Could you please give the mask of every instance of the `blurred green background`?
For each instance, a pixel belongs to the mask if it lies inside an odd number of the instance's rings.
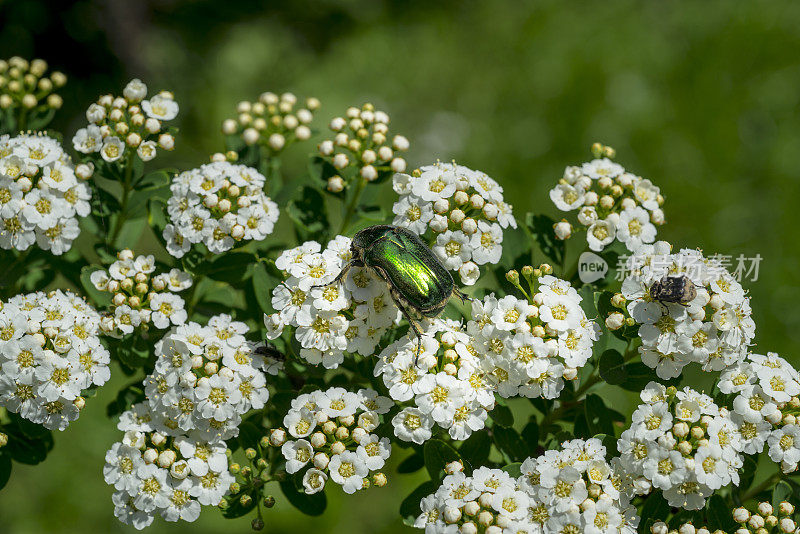
[[[759,351],[776,351],[798,364],[794,334],[800,329],[797,212],[800,135],[800,4],[796,2],[662,2],[465,1],[371,0],[280,1],[88,0],[78,1],[0,0],[0,56],[41,57],[70,77],[63,108],[52,126],[68,138],[84,123],[83,110],[102,92],[119,92],[128,78],[141,77],[152,90],[172,89],[182,108],[177,121],[181,131],[171,163],[179,168],[195,167],[223,146],[219,126],[241,99],[254,100],[264,89],[319,97],[324,105],[315,123],[324,134],[328,119],[368,100],[392,115],[392,131],[405,134],[413,144],[408,158],[412,166],[454,158],[501,181],[518,215],[531,209],[557,215],[546,194],[566,166],[588,160],[590,143],[598,140],[617,148],[618,162],[662,187],[668,224],[658,234],[678,246],[700,247],[709,253],[763,257],[758,283],[745,282],[752,295]],[[117,378],[89,403],[80,421],[58,436],[56,448],[42,467],[15,466],[10,484],[0,495],[0,533],[10,534],[132,531],[113,518],[110,491],[100,475],[104,452],[119,434],[104,416],[104,407],[123,379]],[[331,507],[322,518],[303,518],[281,500],[267,518],[267,532],[329,532],[374,533],[411,532],[401,525],[396,507],[420,479],[396,476],[387,487],[346,498],[330,487]],[[226,521],[212,508],[193,525],[156,522],[149,532],[248,532],[247,520]]]

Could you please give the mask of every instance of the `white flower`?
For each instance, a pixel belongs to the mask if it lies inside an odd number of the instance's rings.
[[[113,136],[106,137],[100,150],[102,158],[107,162],[111,163],[120,159],[123,155],[125,151],[125,144],[119,137]]]
[[[396,415],[392,420],[395,436],[404,441],[410,441],[417,444],[421,444],[428,440],[432,434],[431,429],[434,422],[432,418],[417,408],[405,408]]]
[[[159,95],[157,95],[147,100],[142,101],[141,106],[147,116],[164,121],[168,121],[173,119],[177,116],[179,109],[178,104],[172,99]]]
[[[656,230],[654,225],[650,223],[650,217],[647,211],[639,206],[634,208],[623,210],[619,217],[616,235],[619,240],[623,242],[630,251],[636,251],[642,244],[651,243],[655,240],[656,234]]]
[[[318,469],[314,468],[307,470],[303,478],[303,482],[304,492],[309,495],[317,493],[323,490],[328,477],[324,472]]]
[[[301,469],[312,459],[313,453],[313,449],[311,445],[308,441],[303,439],[296,441],[289,441],[284,444],[281,451],[284,457],[287,461],[286,466],[286,471],[290,474],[295,473]]]
[[[472,258],[476,264],[481,265],[488,263],[495,264],[499,262],[502,252],[501,244],[503,239],[502,229],[498,225],[490,224],[483,221],[478,222],[478,231],[473,236],[470,241],[471,246],[473,247]]]
[[[331,480],[341,485],[344,493],[351,494],[361,489],[363,485],[363,481],[369,471],[365,463],[354,453],[350,451],[344,451],[343,453],[335,455],[331,458],[328,468]]]
[[[590,225],[587,231],[587,239],[590,249],[598,252],[603,250],[605,246],[613,242],[616,236],[616,226],[608,220],[598,220]]]
[[[176,295],[165,293],[157,293],[151,298],[150,307],[153,311],[151,315],[151,320],[156,327],[163,329],[168,328],[171,324],[176,325],[184,324],[188,316],[184,308],[184,302],[182,298]]]

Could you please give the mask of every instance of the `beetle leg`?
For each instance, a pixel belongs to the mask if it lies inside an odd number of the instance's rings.
[[[311,289],[330,286],[339,282],[343,279],[352,267],[362,267],[365,265],[360,260],[354,259],[345,265],[335,279],[330,282],[326,284],[322,284],[311,286],[310,290]]]
[[[466,300],[471,302],[474,300],[466,294],[459,290],[458,288],[454,287],[452,293],[452,295],[458,297],[461,301],[463,304]]]

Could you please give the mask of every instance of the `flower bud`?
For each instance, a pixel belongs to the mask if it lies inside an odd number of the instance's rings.
[[[560,240],[565,240],[570,238],[572,230],[571,224],[565,220],[561,220],[563,221],[558,222],[553,225],[553,229],[555,234],[555,237]]]
[[[286,432],[282,429],[273,429],[270,434],[270,443],[274,446],[278,447],[283,445],[286,440]]]
[[[149,448],[143,453],[143,460],[148,464],[152,464],[158,459],[158,453],[155,449]]]

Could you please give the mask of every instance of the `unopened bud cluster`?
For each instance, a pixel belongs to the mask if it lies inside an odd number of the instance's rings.
[[[329,127],[335,134],[332,139],[328,139],[319,144],[319,154],[340,173],[328,178],[327,189],[335,194],[341,192],[350,181],[355,180],[371,183],[387,173],[402,172],[406,169],[406,161],[400,154],[408,150],[409,142],[404,136],[396,135],[390,138],[389,129],[389,117],[385,112],[375,109],[372,104],[366,103],[361,108],[353,107],[348,108],[344,117],[336,117],[330,123]]]
[[[15,296],[0,304],[0,406],[48,429],[63,430],[77,418],[86,401],[81,395],[82,390],[106,383],[110,377],[110,355],[99,339],[100,315],[81,298],[68,291],[57,290],[46,294],[39,292]]]
[[[393,179],[393,189],[400,197],[393,207],[395,216],[393,224],[404,227],[426,239],[446,268],[458,272],[462,283],[466,285],[474,285],[480,275],[479,265],[499,263],[502,252],[503,232],[507,227],[516,228],[517,224],[512,213],[512,206],[504,202],[502,186],[483,172],[470,169],[454,162],[447,164],[437,162],[414,171],[410,174],[396,174]]]
[[[614,149],[597,145],[592,148],[596,159],[578,166],[567,167],[561,180],[550,192],[550,197],[557,208],[563,211],[578,211],[577,222],[586,229],[589,248],[595,251],[601,251],[615,240],[624,244],[631,251],[635,251],[641,244],[655,242],[656,226],[664,224],[664,214],[661,207],[665,201],[658,187],[647,180],[628,172],[620,165],[612,161]],[[566,219],[555,224],[554,230],[557,238],[566,239],[571,236],[574,227]]]
[[[134,253],[127,248],[117,254],[117,260],[109,266],[108,270],[98,270],[91,273],[90,280],[97,290],[112,293],[111,304],[108,316],[104,317],[101,326],[104,331],[130,335],[137,327],[147,330],[151,324],[157,329],[166,329],[173,325],[180,325],[185,323],[187,319],[184,300],[176,294],[192,286],[192,277],[187,273],[174,267],[167,273],[154,274],[156,267],[153,255],[134,257]]]
[[[278,205],[264,193],[267,178],[253,168],[224,161],[215,161],[197,168],[182,172],[174,178],[170,187],[172,195],[168,202],[167,211],[171,223],[166,226],[163,233],[168,252],[174,257],[181,258],[193,245],[202,243],[212,254],[220,254],[233,248],[244,241],[262,241],[272,233],[279,216]]]
[[[733,520],[739,524],[739,528],[731,534],[793,534],[799,532],[797,521],[793,518],[795,511],[795,505],[783,500],[776,508],[768,502],[760,502],[752,511],[744,507],[738,507],[732,511]],[[691,523],[684,523],[676,529],[670,529],[665,522],[656,522],[650,529],[651,534],[727,534],[721,530],[712,530],[704,526],[695,526]]]
[[[272,429],[268,437],[269,445],[280,448],[286,463],[286,472],[297,477],[302,476],[302,484],[306,494],[321,492],[329,479],[342,486],[344,492],[350,494],[373,485],[380,487],[387,483],[387,476],[380,471],[392,452],[389,440],[372,433],[381,423],[382,418],[394,404],[390,399],[380,396],[373,390],[363,389],[354,394],[342,388],[331,388],[324,391],[320,390],[298,396],[283,421],[285,428]]]
[[[0,110],[4,113],[13,112],[17,121],[17,126],[21,129],[27,125],[27,118],[35,119],[46,115],[52,110],[59,110],[63,103],[63,98],[54,92],[66,84],[67,78],[62,72],[54,71],[46,76],[48,65],[43,59],[36,59],[29,61],[15,55],[7,60],[0,60]]]
[[[129,159],[136,155],[143,161],[149,161],[156,157],[158,148],[169,151],[174,148],[175,139],[169,128],[163,124],[172,120],[178,115],[179,107],[170,91],[162,91],[147,99],[147,85],[135,78],[125,86],[123,96],[103,95],[87,109],[86,115],[89,125],[78,130],[72,140],[76,151],[89,155],[99,154],[105,162],[112,163],[122,159]]]
[[[57,140],[40,133],[29,133],[11,137],[6,135],[0,136],[0,248],[6,249],[27,250],[35,241],[39,247],[58,256],[68,251],[79,234],[78,217],[86,217],[90,212],[91,190],[84,181],[92,175],[92,166],[80,165],[76,168]]]
[[[225,119],[222,125],[222,132],[226,135],[240,137],[246,145],[261,145],[272,154],[276,154],[296,140],[301,141],[309,139],[312,132],[309,126],[313,119],[313,113],[321,107],[319,100],[312,97],[307,98],[304,107],[297,107],[298,99],[293,93],[287,92],[280,95],[270,92],[263,92],[256,102],[242,101],[237,106],[237,119]]]

